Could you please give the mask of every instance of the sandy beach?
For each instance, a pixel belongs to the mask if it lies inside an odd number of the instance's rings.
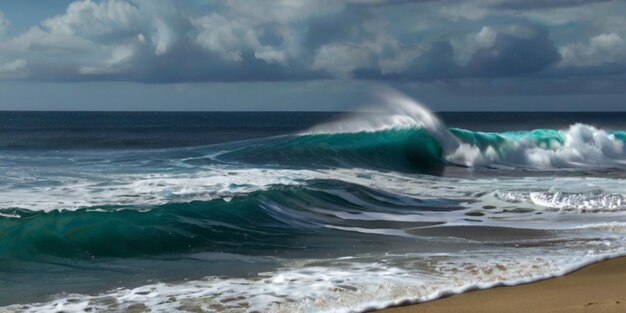
[[[566,312],[570,313],[583,312],[605,313],[612,312],[626,312],[626,258],[622,257],[591,265],[565,276],[546,280],[534,283],[508,287],[501,287],[484,290],[480,290],[414,305],[404,306],[377,311],[377,313],[419,313],[423,312],[434,313],[446,312],[465,313],[487,313],[494,312],[519,313]]]

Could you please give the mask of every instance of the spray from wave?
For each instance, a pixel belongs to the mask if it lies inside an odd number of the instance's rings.
[[[366,107],[361,111],[366,112],[376,112],[373,114],[353,114],[340,121],[319,125],[308,132],[310,134],[323,134],[346,133],[369,132],[376,132],[417,128],[425,130],[436,140],[443,150],[444,153],[449,153],[458,149],[462,142],[449,131],[443,122],[424,106],[413,99],[395,90],[386,88],[379,91],[376,95],[380,100],[375,107]]]

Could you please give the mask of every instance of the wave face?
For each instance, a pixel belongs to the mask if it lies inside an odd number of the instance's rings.
[[[350,168],[364,168],[416,172],[435,172],[442,169],[446,162],[442,155],[442,149],[438,141],[423,129],[391,129],[375,132],[342,133],[328,134],[309,134],[288,138],[284,138],[246,147],[219,155],[218,160],[270,165],[274,164],[290,166],[305,166],[327,168],[333,167]]]
[[[449,128],[433,114],[413,100],[395,92],[387,92],[382,95],[384,112],[350,115],[338,121],[315,126],[308,131],[296,136],[255,143],[245,147],[222,155],[223,159],[255,163],[300,166],[341,167],[351,168],[355,167],[426,173],[440,173],[447,164],[468,167],[500,167],[542,170],[554,170],[572,168],[620,168],[626,166],[626,152],[625,147],[626,131],[607,131],[588,125],[577,123],[564,130],[550,129],[538,129],[526,131],[480,132],[457,128]]]
[[[478,132],[453,128],[448,131],[456,143],[444,145],[434,136],[423,128],[392,129],[369,132],[318,134],[308,134],[287,138],[282,138],[249,146],[220,155],[218,159],[226,161],[236,161],[257,164],[275,164],[293,166],[364,168],[410,172],[435,173],[442,171],[445,165],[454,165],[468,167],[504,167],[515,169],[553,170],[579,168],[585,169],[604,168],[621,168],[626,166],[625,132],[619,131],[608,132],[583,124],[576,124],[565,130],[539,129],[535,130],[494,133]]]
[[[626,120],[625,115],[550,114],[501,113],[442,114],[443,121],[410,98],[394,93],[382,92],[380,105],[355,114],[192,113],[188,114],[142,113],[0,113],[0,312],[358,312],[404,303],[425,301],[478,288],[524,283],[565,273],[597,261],[626,254],[626,193],[623,188],[626,132],[616,117]]]
[[[427,211],[429,202],[412,199],[404,199],[362,186],[338,182],[333,183],[311,180],[306,187],[294,185],[274,185],[268,189],[205,201],[198,200],[140,207],[112,205],[87,207],[69,211],[35,211],[20,209],[3,210],[5,218],[0,220],[3,235],[0,239],[0,254],[4,257],[17,257],[23,259],[35,259],[51,257],[63,257],[83,259],[110,257],[126,257],[212,251],[235,253],[242,250],[252,254],[292,254],[304,249],[316,250],[302,245],[294,236],[309,237],[310,244],[322,245],[325,253],[335,248],[358,242],[348,236],[334,243],[325,242],[334,231],[331,227],[352,227],[367,224],[343,220],[333,215],[339,212],[354,214],[371,211],[384,213],[397,212],[403,207]],[[433,224],[417,222],[405,223],[416,227]],[[377,197],[379,203],[368,203],[367,197]]]

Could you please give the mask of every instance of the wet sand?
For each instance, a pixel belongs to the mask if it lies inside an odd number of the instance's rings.
[[[599,313],[621,313],[626,312],[626,256],[594,264],[565,276],[528,284],[509,287],[500,287],[484,290],[479,290],[419,304],[390,308],[375,313],[451,313],[545,313],[549,312],[566,313],[588,312]]]

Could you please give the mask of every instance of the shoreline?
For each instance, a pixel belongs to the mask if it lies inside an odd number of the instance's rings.
[[[422,312],[433,313],[453,312],[466,313],[496,313],[500,312],[513,313],[583,312],[606,313],[626,312],[626,257],[617,257],[585,266],[566,275],[514,286],[501,286],[487,289],[477,290],[416,304],[405,305],[370,311],[377,313],[418,313]]]

